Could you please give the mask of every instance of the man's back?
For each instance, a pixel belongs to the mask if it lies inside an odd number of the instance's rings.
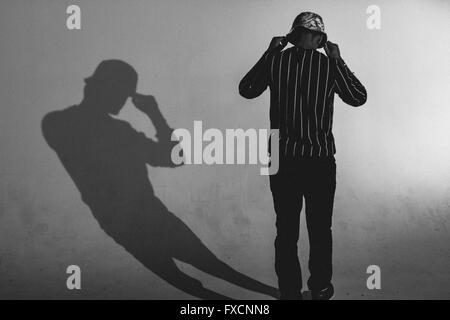
[[[297,156],[314,155],[323,156],[333,154],[335,150],[334,141],[331,129],[332,125],[333,105],[333,87],[335,70],[328,57],[314,50],[308,50],[297,47],[292,47],[273,56],[270,62],[270,75],[269,84],[271,91],[271,100],[270,117],[271,127],[280,130],[280,154]]]
[[[263,60],[261,68],[262,74],[257,84],[243,80],[240,89],[243,96],[247,98],[253,98],[259,96],[269,86],[271,91],[270,106],[270,118],[271,128],[280,130],[280,158],[317,157],[328,157],[336,153],[336,147],[332,131],[334,104],[334,93],[338,94],[343,101],[352,106],[359,106],[365,103],[367,95],[364,87],[345,64],[338,63],[337,59],[331,58],[313,49],[305,49],[299,46],[295,46],[268,56]]]

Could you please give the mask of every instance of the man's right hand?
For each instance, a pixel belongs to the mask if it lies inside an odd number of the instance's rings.
[[[282,50],[287,44],[288,42],[285,36],[281,37],[280,36],[278,37],[273,37],[273,38],[269,46],[268,51]]]

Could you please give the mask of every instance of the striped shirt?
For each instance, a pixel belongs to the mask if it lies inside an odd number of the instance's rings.
[[[334,92],[346,103],[355,107],[363,105],[366,101],[367,95],[365,88],[346,65],[313,49],[304,49],[300,47],[292,47],[280,52],[266,53],[242,80],[239,86],[240,94],[244,97],[250,99],[258,97],[270,86],[270,121],[271,129],[279,129],[280,142],[279,147],[280,157],[290,158],[305,157],[325,157],[334,155],[336,151],[335,141],[332,133]]]

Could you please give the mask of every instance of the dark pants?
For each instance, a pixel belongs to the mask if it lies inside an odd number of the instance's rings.
[[[299,297],[302,287],[302,278],[297,245],[299,237],[299,229],[300,215],[303,205],[303,197],[305,200],[306,210],[306,219],[310,246],[309,263],[310,277],[308,281],[308,288],[313,291],[323,289],[331,283],[332,273],[332,216],[334,197],[336,186],[336,165],[335,156],[324,158],[304,158],[287,161],[281,160],[278,173],[270,177],[270,186],[273,196],[276,219],[277,236],[275,242],[275,267],[282,299]]]

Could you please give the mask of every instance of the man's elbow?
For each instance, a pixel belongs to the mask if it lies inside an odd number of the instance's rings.
[[[350,105],[350,106],[357,107],[363,106],[366,103],[367,99],[367,93],[364,93],[364,95],[359,95],[356,97],[349,97],[346,103]]]
[[[245,90],[239,90],[240,97],[241,95],[242,97],[248,99],[252,99],[256,97],[250,93],[252,92]]]
[[[349,104],[354,107],[359,107],[363,106],[366,103],[367,99],[368,98],[361,98],[363,99],[355,100],[350,103]]]
[[[252,99],[256,98],[260,96],[264,90],[260,90],[262,89],[260,86],[245,79],[243,79],[239,84],[239,94],[243,97],[247,99]]]
[[[252,91],[250,86],[248,84],[242,83],[239,86],[239,92],[240,96],[241,96],[247,99],[251,99],[255,98],[255,96]]]

